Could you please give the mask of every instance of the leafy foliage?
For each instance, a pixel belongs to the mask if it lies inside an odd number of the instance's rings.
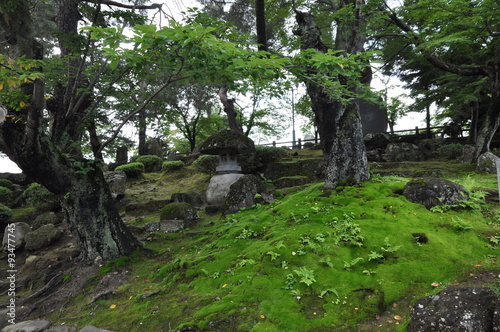
[[[27,204],[33,205],[36,206],[43,204],[49,201],[52,196],[53,196],[51,192],[43,186],[37,183],[32,183],[24,192],[24,198]]]

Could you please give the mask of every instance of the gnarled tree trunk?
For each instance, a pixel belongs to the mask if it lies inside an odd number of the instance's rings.
[[[323,87],[312,82],[306,82],[307,91],[311,101],[322,144],[324,156],[326,163],[325,188],[335,188],[339,182],[345,181],[351,183],[369,180],[369,173],[358,103],[355,101],[345,104],[333,99]],[[302,50],[311,48],[321,52],[326,52],[329,48],[322,42],[320,31],[316,24],[314,17],[310,14],[297,11],[296,18],[299,28],[295,33],[302,37]],[[352,54],[363,50],[364,39],[359,36],[354,29],[348,32],[338,25],[336,47]],[[332,79],[344,80],[349,78],[341,77],[332,77]]]
[[[86,116],[86,106],[75,82],[73,70],[68,75],[68,82],[66,86],[59,86],[49,107],[53,120],[48,128],[43,124],[44,108],[43,82],[37,81],[33,84],[22,85],[23,92],[31,97],[30,105],[18,112],[8,108],[9,117],[0,124],[0,149],[10,157],[27,175],[46,187],[60,198],[67,222],[81,249],[83,258],[90,259],[100,256],[104,259],[111,259],[128,254],[135,248],[139,248],[139,242],[125,226],[116,209],[109,188],[99,167],[93,162],[84,159],[79,148],[84,121],[79,121]],[[8,44],[7,54],[15,59],[22,55],[31,58],[40,53],[33,37],[28,1],[22,0],[8,0],[16,4],[14,12],[0,11],[0,26],[10,34],[5,37]],[[62,13],[58,18],[58,26],[60,30],[62,54],[69,54],[66,44],[71,45],[68,39],[76,32],[77,25],[74,21],[78,13],[76,0],[60,1]],[[74,61],[79,57],[69,57]]]

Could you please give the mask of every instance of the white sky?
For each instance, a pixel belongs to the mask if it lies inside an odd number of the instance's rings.
[[[184,11],[188,8],[197,7],[201,7],[195,0],[172,0],[154,1],[152,2],[160,2],[164,4],[163,9],[167,14],[173,17],[177,20],[181,19],[180,12]],[[425,121],[424,123],[425,115],[422,113],[412,113],[397,121],[395,128],[397,130],[413,129],[417,126],[421,128],[425,128]],[[17,173],[21,172],[17,165],[8,159],[4,154],[0,152],[0,173],[6,172],[13,173]],[[398,83],[394,82],[395,87],[389,91],[389,96],[398,96],[404,93],[403,89],[397,87]],[[295,128],[296,134],[296,138],[304,138],[304,134],[300,133],[300,119],[296,117],[296,123]],[[383,85],[375,78],[372,83],[372,86],[377,90],[383,89]],[[292,128],[288,130],[288,135],[279,141],[283,142],[292,140]],[[269,143],[267,142],[256,142],[259,143]]]

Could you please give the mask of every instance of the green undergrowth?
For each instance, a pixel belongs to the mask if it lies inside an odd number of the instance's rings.
[[[128,278],[113,296],[88,304],[95,294],[91,290],[97,279],[88,280],[88,295],[81,294],[66,304],[65,309],[52,314],[51,319],[81,328],[88,324],[119,331],[176,331],[182,329],[220,331],[356,331],[357,324],[383,314],[388,307],[402,298],[416,299],[439,291],[482,269],[494,270],[499,268],[497,262],[500,219],[494,207],[488,206],[476,195],[476,204],[463,209],[450,208],[445,211],[432,212],[405,199],[401,192],[409,178],[379,176],[361,185],[324,191],[320,183],[289,194],[269,205],[257,205],[226,217],[205,217],[194,228],[173,234],[155,233],[144,244],[151,252],[137,254],[117,262],[104,264],[101,273],[128,272]],[[491,179],[471,175],[460,179],[466,186],[475,190],[490,186]],[[402,319],[393,329],[404,332],[409,319],[407,310],[401,311]]]

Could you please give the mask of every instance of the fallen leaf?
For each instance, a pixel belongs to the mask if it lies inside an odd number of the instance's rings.
[[[109,308],[112,309],[116,308],[116,304],[112,304]]]
[[[260,318],[264,319],[266,317],[264,315],[260,315]]]
[[[375,319],[378,320],[382,319],[381,318],[381,316],[379,315],[375,315]]]
[[[394,319],[398,321],[402,320],[402,317],[398,315],[396,315],[395,314]]]
[[[396,303],[394,303],[392,304],[393,308],[395,308],[399,305]]]
[[[226,288],[228,285],[229,284],[226,284],[222,285],[222,288]]]

